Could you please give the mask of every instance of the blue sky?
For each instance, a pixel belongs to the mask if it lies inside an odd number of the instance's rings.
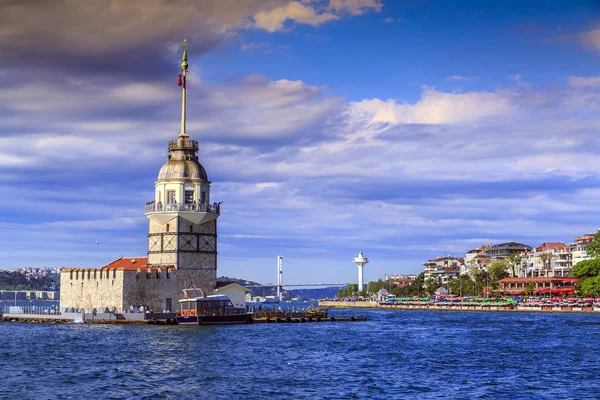
[[[321,1],[250,1],[244,2],[112,2],[91,2],[75,6],[69,2],[4,4],[0,10],[0,186],[5,195],[0,214],[0,268],[36,266],[99,267],[117,257],[143,255],[146,251],[147,220],[143,214],[144,203],[153,197],[153,182],[166,157],[166,143],[178,134],[180,95],[176,80],[183,36],[188,38],[190,61],[188,133],[201,144],[200,158],[212,181],[212,199],[224,202],[219,224],[219,274],[267,282],[275,281],[276,255],[284,255],[286,282],[346,282],[356,280],[352,258],[362,249],[372,262],[365,268],[366,279],[377,279],[387,273],[420,272],[423,260],[446,253],[458,256],[476,245],[514,240],[534,245],[547,241],[565,241],[598,228],[600,97],[600,8],[597,2],[533,2],[325,0]]]

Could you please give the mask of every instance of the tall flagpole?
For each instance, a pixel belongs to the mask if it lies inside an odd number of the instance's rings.
[[[187,54],[186,41],[184,38],[184,48],[182,56],[182,61],[181,65],[182,71],[182,110],[181,131],[180,136],[187,136],[186,131],[186,72],[188,67],[187,58]]]

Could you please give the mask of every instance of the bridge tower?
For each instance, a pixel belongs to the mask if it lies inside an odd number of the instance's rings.
[[[358,289],[359,291],[363,291],[363,267],[369,262],[368,258],[363,255],[362,251],[360,251],[359,256],[355,257],[353,262],[358,266]]]
[[[282,295],[283,297],[282,291],[283,291],[282,287],[283,283],[283,257],[281,256],[277,256],[277,297],[279,301],[282,301]]]

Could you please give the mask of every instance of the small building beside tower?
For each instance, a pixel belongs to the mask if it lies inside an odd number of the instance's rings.
[[[93,269],[82,269],[74,268],[64,269],[61,274],[61,309],[106,310],[128,311],[131,306],[148,308],[156,312],[174,312],[178,310],[178,300],[183,297],[183,289],[196,287],[212,295],[217,285],[217,219],[220,214],[220,204],[210,202],[210,181],[198,158],[199,144],[186,134],[186,97],[187,51],[185,41],[179,79],[182,95],[181,131],[177,138],[168,142],[168,153],[167,160],[160,170],[155,185],[155,200],[146,203],[145,214],[148,219],[148,249],[146,257],[122,257],[101,268]]]

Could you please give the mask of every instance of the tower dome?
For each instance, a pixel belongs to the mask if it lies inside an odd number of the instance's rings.
[[[198,142],[190,139],[186,135],[178,137],[178,139],[170,141],[168,147],[169,153],[167,162],[160,169],[157,180],[160,181],[176,180],[197,181],[208,182],[207,173],[203,166],[199,163],[197,155],[198,147]]]

